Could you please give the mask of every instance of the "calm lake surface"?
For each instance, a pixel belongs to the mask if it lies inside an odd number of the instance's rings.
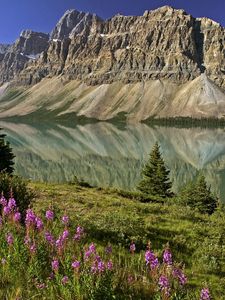
[[[60,183],[72,180],[75,175],[94,185],[119,187],[129,189],[134,188],[140,178],[140,171],[148,156],[149,152],[156,141],[160,143],[162,153],[168,167],[171,171],[174,191],[178,190],[197,175],[199,171],[203,170],[208,182],[211,186],[213,191],[225,202],[225,129],[176,128],[160,127],[150,127],[144,124],[128,125],[122,128],[109,123],[99,122],[99,123],[69,127],[61,124],[34,124],[30,125],[18,123],[0,122],[0,127],[3,127],[13,148],[16,155],[16,173],[36,181],[44,181]]]

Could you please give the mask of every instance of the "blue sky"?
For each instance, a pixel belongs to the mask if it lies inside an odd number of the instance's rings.
[[[141,15],[147,9],[153,9],[165,5],[170,5],[176,8],[182,8],[195,17],[199,17],[206,16],[215,20],[225,26],[225,0],[0,0],[0,43],[12,43],[23,29],[30,29],[43,32],[50,32],[58,20],[63,14],[68,9],[74,8],[78,10],[93,12],[104,18],[108,18],[117,13],[128,15]]]

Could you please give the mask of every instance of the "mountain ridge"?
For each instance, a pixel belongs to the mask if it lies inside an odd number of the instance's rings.
[[[178,10],[168,6],[164,6],[155,10],[147,11],[141,16],[125,16],[118,14],[109,19],[104,20],[94,14],[77,11],[73,9],[65,12],[52,31],[50,35],[26,31],[18,39],[4,54],[0,54],[0,83],[11,81],[10,86],[25,86],[27,90],[34,86],[44,79],[60,77],[65,82],[71,82],[78,81],[95,89],[99,86],[102,91],[105,85],[118,85],[122,82],[124,89],[131,84],[138,86],[138,90],[134,92],[137,98],[130,102],[118,100],[116,104],[119,108],[119,112],[123,112],[124,105],[128,118],[140,121],[153,115],[160,116],[192,115],[197,118],[205,116],[223,117],[225,113],[225,47],[225,29],[218,23],[207,18],[194,18],[183,10]],[[156,99],[157,90],[148,101],[144,101],[150,114],[143,116],[135,116],[134,102],[139,105],[141,85],[151,86],[154,80],[156,85],[158,81],[164,84],[164,90],[161,94],[160,99]],[[176,94],[179,86],[184,88],[183,95],[185,96],[183,100],[178,97],[174,104],[181,101],[197,106],[186,109],[189,105],[183,105],[184,111],[179,110],[181,105],[175,105],[174,112],[164,113],[166,107],[172,103],[173,91],[168,90],[176,85]],[[96,116],[95,112],[99,102],[96,97],[88,99],[86,104],[92,107],[88,113],[82,109],[75,112],[86,116],[93,115],[98,119],[104,118],[101,114]],[[99,101],[105,106],[104,119],[112,118],[112,113],[106,112],[115,105],[103,99]],[[201,97],[213,98],[209,106],[205,111],[206,104]],[[194,82],[195,90],[185,90],[185,85]],[[78,106],[79,100],[76,94],[72,100]],[[4,109],[0,106],[0,117]],[[203,77],[208,84],[204,85]],[[147,110],[144,105],[141,110]],[[110,91],[115,94],[111,86]],[[211,91],[209,97],[206,95]],[[106,108],[104,102],[108,103]]]

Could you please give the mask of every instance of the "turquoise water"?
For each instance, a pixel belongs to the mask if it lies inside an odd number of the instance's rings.
[[[180,128],[152,127],[142,124],[119,127],[109,123],[99,122],[99,123],[70,127],[60,124],[34,124],[30,125],[18,123],[0,122],[0,126],[7,134],[16,155],[16,173],[36,181],[45,181],[57,183],[72,180],[75,175],[93,185],[106,186],[111,186],[129,189],[134,189],[140,178],[140,171],[147,158],[152,147],[157,140],[160,144],[162,153],[168,167],[171,171],[174,191],[178,190],[197,175],[199,171],[203,171],[212,190],[225,202],[225,129]]]

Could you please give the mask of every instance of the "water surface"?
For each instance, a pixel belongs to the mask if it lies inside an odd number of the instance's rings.
[[[34,124],[30,125],[18,123],[0,122],[0,127],[4,127],[16,155],[15,167],[18,174],[36,181],[45,181],[59,183],[68,181],[73,179],[74,175],[83,179],[93,185],[112,186],[129,189],[133,189],[136,185],[140,178],[140,172],[154,143],[158,140],[167,165],[171,171],[174,191],[177,191],[189,181],[193,179],[202,169],[213,191],[225,202],[225,129],[180,128],[150,127],[144,124],[128,125],[122,128],[109,123],[99,122],[99,123],[69,127],[58,124]]]

